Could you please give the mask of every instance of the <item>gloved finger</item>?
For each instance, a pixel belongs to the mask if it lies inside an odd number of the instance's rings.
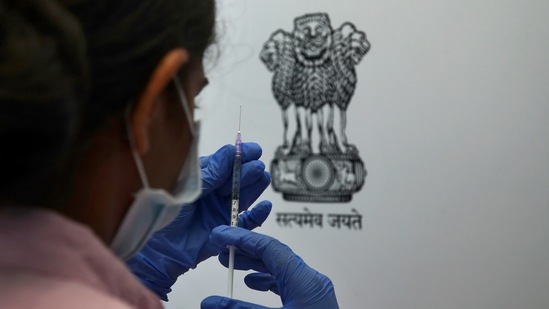
[[[272,209],[272,203],[269,201],[262,201],[257,204],[252,208],[248,210],[244,210],[238,217],[238,226],[250,230],[252,230],[259,226],[263,224],[269,215]]]
[[[262,178],[260,179],[253,185],[248,186],[241,190],[239,204],[239,212],[245,211],[247,209],[256,201],[270,184],[271,182],[271,176],[269,173],[265,172]]]
[[[259,144],[258,144],[254,142],[244,142],[246,143],[242,143],[242,162],[244,163],[252,161],[257,160],[261,157],[262,153],[262,149]]]
[[[235,254],[234,269],[239,270],[245,271],[252,270],[265,273],[269,271],[266,267],[262,260],[255,257],[251,257],[246,255],[242,255],[238,250]],[[228,268],[229,262],[229,252],[223,252],[219,254],[218,260],[224,267]]]
[[[241,191],[245,189],[250,186],[257,186],[257,182],[263,178],[268,174],[265,170],[265,164],[261,161],[256,160],[242,164],[241,173],[241,183],[240,185]],[[219,192],[218,190],[220,196],[229,196],[232,192],[232,173],[229,180],[228,178],[223,184],[219,186]],[[231,174],[232,172],[232,164],[231,166]],[[269,181],[270,183],[270,174],[269,177]]]
[[[277,286],[275,278],[269,274],[265,273],[253,273],[248,275],[244,278],[245,284],[252,289],[260,291],[271,291],[278,295],[279,295],[278,286]]]
[[[235,150],[234,146],[230,145],[225,145],[219,149],[213,154],[207,157],[202,157],[200,161],[202,184],[202,194],[207,194],[214,190],[218,189],[221,186],[229,179],[232,172]]]
[[[257,258],[261,259],[271,274],[275,275],[282,274],[290,261],[302,261],[288,246],[271,237],[253,232],[242,228],[221,225],[213,229],[210,237],[210,241],[213,246],[218,246],[221,253],[223,247],[232,245],[239,249],[242,254],[253,258]]]
[[[201,309],[252,309],[250,308],[257,309],[273,309],[271,308],[238,300],[225,297],[217,296],[210,296],[206,298],[201,302]]]

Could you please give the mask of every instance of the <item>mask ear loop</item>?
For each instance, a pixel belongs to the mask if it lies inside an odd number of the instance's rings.
[[[194,122],[192,116],[189,105],[187,100],[179,78],[177,75],[174,75],[173,79],[178,95],[179,98],[182,103],[185,114],[186,114],[187,122],[191,131],[192,136],[196,138],[196,131],[194,126]]]
[[[130,145],[133,156],[144,188],[148,189],[149,187],[148,179],[146,175],[145,169],[139,154],[136,149],[134,136],[130,126],[131,122],[130,118],[131,107],[133,106],[133,102],[127,105],[125,112],[126,127],[128,135]]]

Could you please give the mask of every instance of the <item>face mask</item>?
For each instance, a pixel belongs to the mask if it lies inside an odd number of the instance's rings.
[[[189,107],[179,80],[176,76],[174,82],[185,112],[193,137],[192,144],[174,189],[171,193],[161,189],[150,188],[141,158],[135,148],[132,132],[128,127],[133,155],[144,187],[135,194],[133,202],[129,208],[111,244],[111,248],[117,256],[124,260],[128,260],[144,246],[152,234],[166,226],[174,220],[181,210],[184,204],[193,203],[201,194],[201,181],[198,154],[198,143],[200,126],[198,122],[193,122]],[[126,122],[129,127],[129,108],[126,113]]]

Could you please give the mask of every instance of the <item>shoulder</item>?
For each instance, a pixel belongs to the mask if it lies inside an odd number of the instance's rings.
[[[91,309],[100,308],[127,309],[134,308],[119,300],[81,283],[74,281],[62,280],[43,276],[36,274],[25,272],[0,269],[0,296],[3,308],[27,308],[31,309],[48,308],[72,308]]]

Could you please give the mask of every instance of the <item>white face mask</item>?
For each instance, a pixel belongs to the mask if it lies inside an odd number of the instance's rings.
[[[198,146],[200,123],[192,121],[192,117],[189,106],[178,78],[174,76],[174,82],[185,112],[193,137],[192,144],[174,189],[172,193],[159,189],[150,188],[141,158],[135,148],[131,128],[127,128],[134,158],[144,187],[135,194],[133,203],[129,208],[110,246],[117,256],[124,260],[128,260],[144,246],[153,233],[165,227],[175,219],[184,205],[194,202],[201,195],[201,179],[198,155]],[[128,108],[126,120],[128,127],[130,122]]]

